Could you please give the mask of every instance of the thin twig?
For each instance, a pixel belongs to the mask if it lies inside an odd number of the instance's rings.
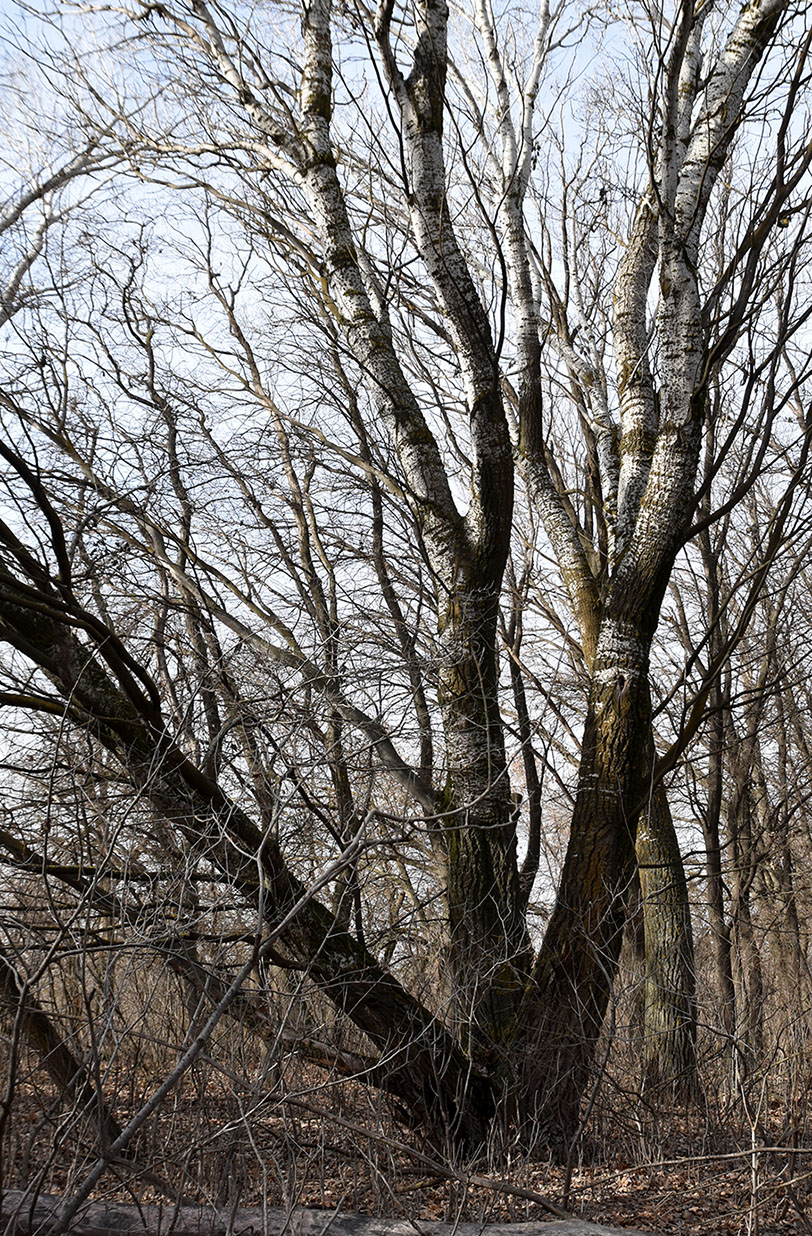
[[[500,1192],[536,1204],[557,1217],[568,1219],[573,1217],[572,1213],[537,1192],[490,1177],[462,1172],[440,1162],[404,1143],[298,1099],[286,1098],[285,1103],[309,1112],[322,1119],[331,1121],[352,1132],[408,1155],[423,1164],[439,1177],[455,1181],[467,1187],[478,1187]]]

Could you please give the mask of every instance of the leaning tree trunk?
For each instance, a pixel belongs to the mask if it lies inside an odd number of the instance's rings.
[[[740,122],[744,91],[787,5],[786,0],[749,0],[717,61],[700,74],[699,29],[710,6],[682,6],[665,70],[661,148],[621,273],[614,335],[622,432],[607,424],[608,494],[615,531],[610,573],[597,584],[563,498],[554,502],[547,473],[538,377],[539,305],[527,267],[529,295],[521,329],[533,337],[521,356],[531,383],[521,396],[519,447],[539,476],[538,499],[567,582],[597,640],[574,818],[558,902],[513,1031],[520,1049],[521,1116],[539,1116],[552,1137],[571,1139],[611,992],[634,862],[634,830],[646,782],[650,712],[648,659],[659,608],[693,501],[708,366],[709,358],[697,278],[699,237],[711,192]],[[415,244],[446,319],[467,402],[473,496],[464,516],[457,508],[440,450],[399,362],[383,296],[361,269],[330,132],[334,92],[330,0],[312,0],[302,8],[303,66],[297,122],[286,129],[229,55],[210,8],[198,4],[184,29],[212,57],[219,80],[230,85],[264,142],[306,195],[317,242],[318,275],[395,451],[439,589],[462,606],[441,633],[448,655],[442,672],[450,790],[439,812],[429,791],[419,797],[441,821],[448,839],[451,936],[461,960],[460,981],[474,984],[473,1035],[502,1041],[505,1010],[513,1003],[515,961],[525,944],[513,918],[514,859],[504,783],[493,621],[512,525],[512,455],[489,316],[457,246],[443,155],[447,7],[444,0],[423,0],[414,6],[409,36],[414,52],[408,77],[398,67],[407,46],[399,36],[390,43],[391,4],[381,4],[373,30],[399,116],[404,184]],[[57,687],[71,719],[114,754],[151,807],[205,854],[271,927],[287,965],[305,967],[313,983],[367,1035],[388,1067],[388,1085],[425,1129],[477,1143],[493,1113],[493,1087],[441,1025],[295,877],[271,832],[264,832],[171,740],[151,683],[110,630],[79,607],[64,576],[52,582],[38,562],[33,570],[13,551],[24,580],[0,571],[0,636],[41,669]],[[658,390],[647,363],[653,337],[647,322],[652,276],[659,257],[661,289],[656,338]],[[470,623],[475,605],[484,605],[485,626]],[[519,198],[515,199],[515,227],[523,231]]]
[[[491,1086],[451,1037],[443,1024],[398,982],[298,879],[287,865],[275,837],[263,833],[207,772],[198,769],[176,745],[151,694],[140,689],[149,679],[106,627],[81,610],[74,598],[60,596],[47,578],[38,575],[36,588],[0,569],[0,636],[40,668],[61,695],[69,718],[112,753],[155,814],[169,822],[212,867],[228,873],[230,884],[256,911],[263,926],[278,925],[280,952],[293,968],[305,967],[313,983],[370,1038],[381,1054],[376,1079],[400,1100],[414,1122],[439,1143],[480,1144],[494,1110]],[[89,629],[101,650],[96,661],[90,641],[81,642],[70,628],[75,623]]]

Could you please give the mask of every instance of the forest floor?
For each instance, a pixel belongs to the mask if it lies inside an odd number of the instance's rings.
[[[449,1166],[433,1159],[431,1149],[395,1122],[368,1089],[350,1084],[327,1086],[318,1075],[283,1098],[272,1087],[238,1098],[229,1086],[214,1094],[210,1071],[203,1086],[187,1085],[170,1097],[137,1137],[135,1171],[118,1164],[110,1168],[93,1196],[107,1200],[152,1202],[161,1199],[161,1190],[137,1177],[141,1167],[177,1188],[182,1181],[185,1203],[207,1205],[308,1207],[355,1214],[429,1221],[477,1220],[491,1223],[551,1219],[553,1215],[521,1190],[547,1199],[579,1218],[671,1236],[785,1236],[812,1232],[812,1137],[795,1135],[795,1148],[753,1154],[749,1134],[734,1122],[711,1121],[708,1114],[670,1112],[658,1122],[668,1133],[656,1138],[636,1120],[598,1112],[588,1143],[570,1166],[516,1159],[500,1171],[480,1162],[471,1170],[490,1179],[487,1185],[443,1177]],[[47,1086],[32,1080],[18,1083],[2,1145],[4,1184],[11,1189],[35,1185],[41,1192],[67,1194],[77,1187],[98,1155],[90,1125],[66,1110]],[[761,1123],[759,1145],[783,1145],[787,1137],[777,1107]],[[117,1120],[124,1125],[149,1093],[119,1092],[114,1101]]]

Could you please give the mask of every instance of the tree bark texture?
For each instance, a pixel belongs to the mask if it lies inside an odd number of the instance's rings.
[[[443,618],[442,644],[445,652],[440,681],[440,699],[447,745],[449,809],[444,817],[443,830],[446,843],[451,975],[465,1046],[490,1074],[505,1071],[515,1016],[531,959],[517,861],[514,813],[499,710],[495,602],[475,593],[452,599]]]
[[[401,459],[444,603],[440,605],[441,691],[448,769],[445,799],[451,953],[456,985],[468,1000],[470,1047],[493,1068],[502,1043],[522,1041],[518,1107],[561,1140],[571,1137],[614,979],[634,858],[634,832],[645,789],[650,722],[648,660],[662,599],[691,509],[705,412],[706,342],[697,274],[699,241],[708,201],[737,129],[747,84],[786,7],[784,0],[746,5],[700,88],[700,36],[705,17],[682,10],[665,70],[662,137],[649,191],[643,195],[616,288],[614,324],[621,426],[616,433],[606,407],[595,404],[595,434],[606,504],[608,575],[599,580],[549,462],[543,431],[538,320],[522,211],[532,142],[521,142],[505,107],[499,125],[505,194],[500,206],[508,287],[517,317],[519,459],[561,567],[591,667],[591,685],[570,841],[556,907],[514,1027],[509,1027],[524,967],[525,947],[497,689],[495,610],[509,541],[513,490],[511,454],[490,324],[455,235],[448,199],[443,143],[449,13],[443,0],[424,0],[414,11],[414,55],[408,77],[401,73],[390,38],[393,5],[379,8],[375,34],[400,120],[405,185],[413,238],[447,320],[466,392],[472,452],[472,500],[465,519],[458,517],[435,442],[400,369],[383,311],[372,306],[362,277],[332,150],[330,9],[327,0],[315,0],[305,11],[306,66],[302,92],[307,150],[299,164],[325,248],[324,266],[358,364],[375,375],[378,407]],[[663,843],[653,871],[668,857],[675,871],[646,898],[660,920],[649,936],[670,1009],[691,1007],[690,970],[671,963],[690,947],[678,855]],[[659,264],[658,377],[649,365],[648,297]],[[486,8],[479,8],[496,93],[503,98],[506,80]],[[570,363],[574,380],[599,388],[576,359]],[[564,333],[563,355],[575,357]]]
[[[683,864],[665,790],[662,785],[657,785],[638,820],[636,850],[642,900],[645,953],[645,997],[642,1071],[644,1086],[657,1094],[665,1091],[685,1099],[696,1092],[696,1012],[694,956],[690,906]]]
[[[552,918],[532,973],[532,989],[523,1010],[523,1056],[517,1104],[524,1127],[560,1146],[566,1146],[578,1127],[579,1109],[611,994],[627,915],[627,902],[633,879],[635,819],[645,782],[646,759],[651,720],[646,645],[628,630],[616,630],[599,641],[583,744],[578,789],[562,879]]]
[[[700,237],[710,196],[738,126],[746,87],[787,6],[779,0],[769,4],[746,4],[700,91],[697,68],[703,15],[683,9],[674,33],[673,55],[665,66],[663,130],[650,190],[641,201],[616,285],[613,322],[620,420],[617,512],[608,577],[601,581],[598,634],[571,835],[555,909],[534,970],[533,1014],[520,1093],[525,1122],[537,1118],[543,1136],[567,1143],[578,1129],[579,1110],[615,975],[633,861],[633,834],[645,791],[650,721],[648,659],[665,591],[692,510],[707,403],[707,341],[697,271]],[[655,269],[659,275],[657,379],[649,364],[648,299]],[[588,650],[595,620],[591,602],[579,617]],[[684,906],[666,934],[687,944]],[[575,556],[564,563],[582,579],[590,563]],[[558,522],[539,504],[555,546]],[[615,469],[603,479],[607,494],[613,491]],[[691,992],[679,994],[687,1012]],[[585,587],[570,585],[574,599]]]
[[[327,267],[356,360],[379,376],[376,403],[400,457],[438,586],[440,666],[438,688],[446,746],[446,788],[442,800],[450,942],[448,961],[460,1041],[489,1071],[497,1067],[523,982],[527,948],[516,859],[515,829],[498,699],[497,612],[512,528],[513,460],[490,324],[456,238],[447,200],[443,143],[448,8],[442,0],[428,0],[416,10],[417,41],[411,73],[404,79],[391,49],[385,9],[376,34],[402,123],[406,159],[404,165],[415,242],[447,317],[466,391],[473,464],[471,502],[464,520],[456,511],[436,443],[402,371],[381,312],[375,310],[366,291],[333,154],[330,130],[331,48],[329,3],[319,0],[307,9],[304,27],[308,59],[303,81],[308,152],[302,175],[327,247]]]
[[[761,1062],[764,1045],[764,988],[761,958],[752,912],[752,898],[757,859],[754,852],[752,787],[750,782],[751,765],[746,765],[736,756],[736,779],[728,808],[728,829],[731,841],[731,868],[730,872],[733,973],[736,1014],[735,1039],[739,1066],[746,1075]]]

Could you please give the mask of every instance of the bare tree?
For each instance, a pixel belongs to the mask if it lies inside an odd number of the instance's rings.
[[[229,891],[234,913],[270,932],[266,960],[307,980],[358,1028],[367,1077],[393,1095],[411,1121],[452,1146],[479,1146],[497,1118],[527,1143],[567,1148],[577,1134],[639,868],[649,960],[646,1071],[656,1081],[691,1076],[694,1066],[693,964],[687,891],[665,783],[703,723],[731,643],[719,634],[689,714],[667,748],[655,733],[651,694],[669,646],[656,638],[667,588],[682,554],[753,493],[767,458],[784,460],[771,535],[779,537],[807,486],[810,427],[803,412],[790,435],[776,430],[781,410],[807,391],[809,362],[788,359],[807,317],[809,147],[803,130],[809,42],[801,10],[785,1],[634,12],[647,52],[616,106],[634,132],[571,163],[550,99],[575,41],[600,37],[581,14],[544,5],[532,31],[483,2],[453,21],[444,2],[338,9],[317,0],[271,24],[239,8],[193,2],[76,10],[66,35],[93,21],[145,91],[129,99],[101,88],[97,64],[71,59],[85,123],[116,140],[127,165],[104,209],[87,206],[36,238],[7,279],[16,314],[3,395],[8,498],[0,595],[0,632],[8,648],[6,705],[60,718],[89,743],[88,776],[103,765],[134,797],[122,838],[141,828],[144,870],[178,868],[178,921],[197,921],[196,879]],[[535,939],[526,913],[540,862],[542,803],[535,729],[548,709],[564,726],[552,764],[578,759],[567,850],[544,940]],[[434,961],[408,964],[368,890],[378,878],[397,888],[427,936]],[[552,634],[564,645],[582,714],[556,700],[549,657],[528,658]],[[200,991],[201,952],[175,947],[172,964]],[[52,285],[35,305],[25,301],[26,278],[47,265]],[[727,497],[715,482],[740,444],[743,464]],[[307,892],[336,854],[346,856],[321,899]],[[65,162],[59,186],[86,172],[87,151]],[[755,605],[766,569],[743,601]]]

